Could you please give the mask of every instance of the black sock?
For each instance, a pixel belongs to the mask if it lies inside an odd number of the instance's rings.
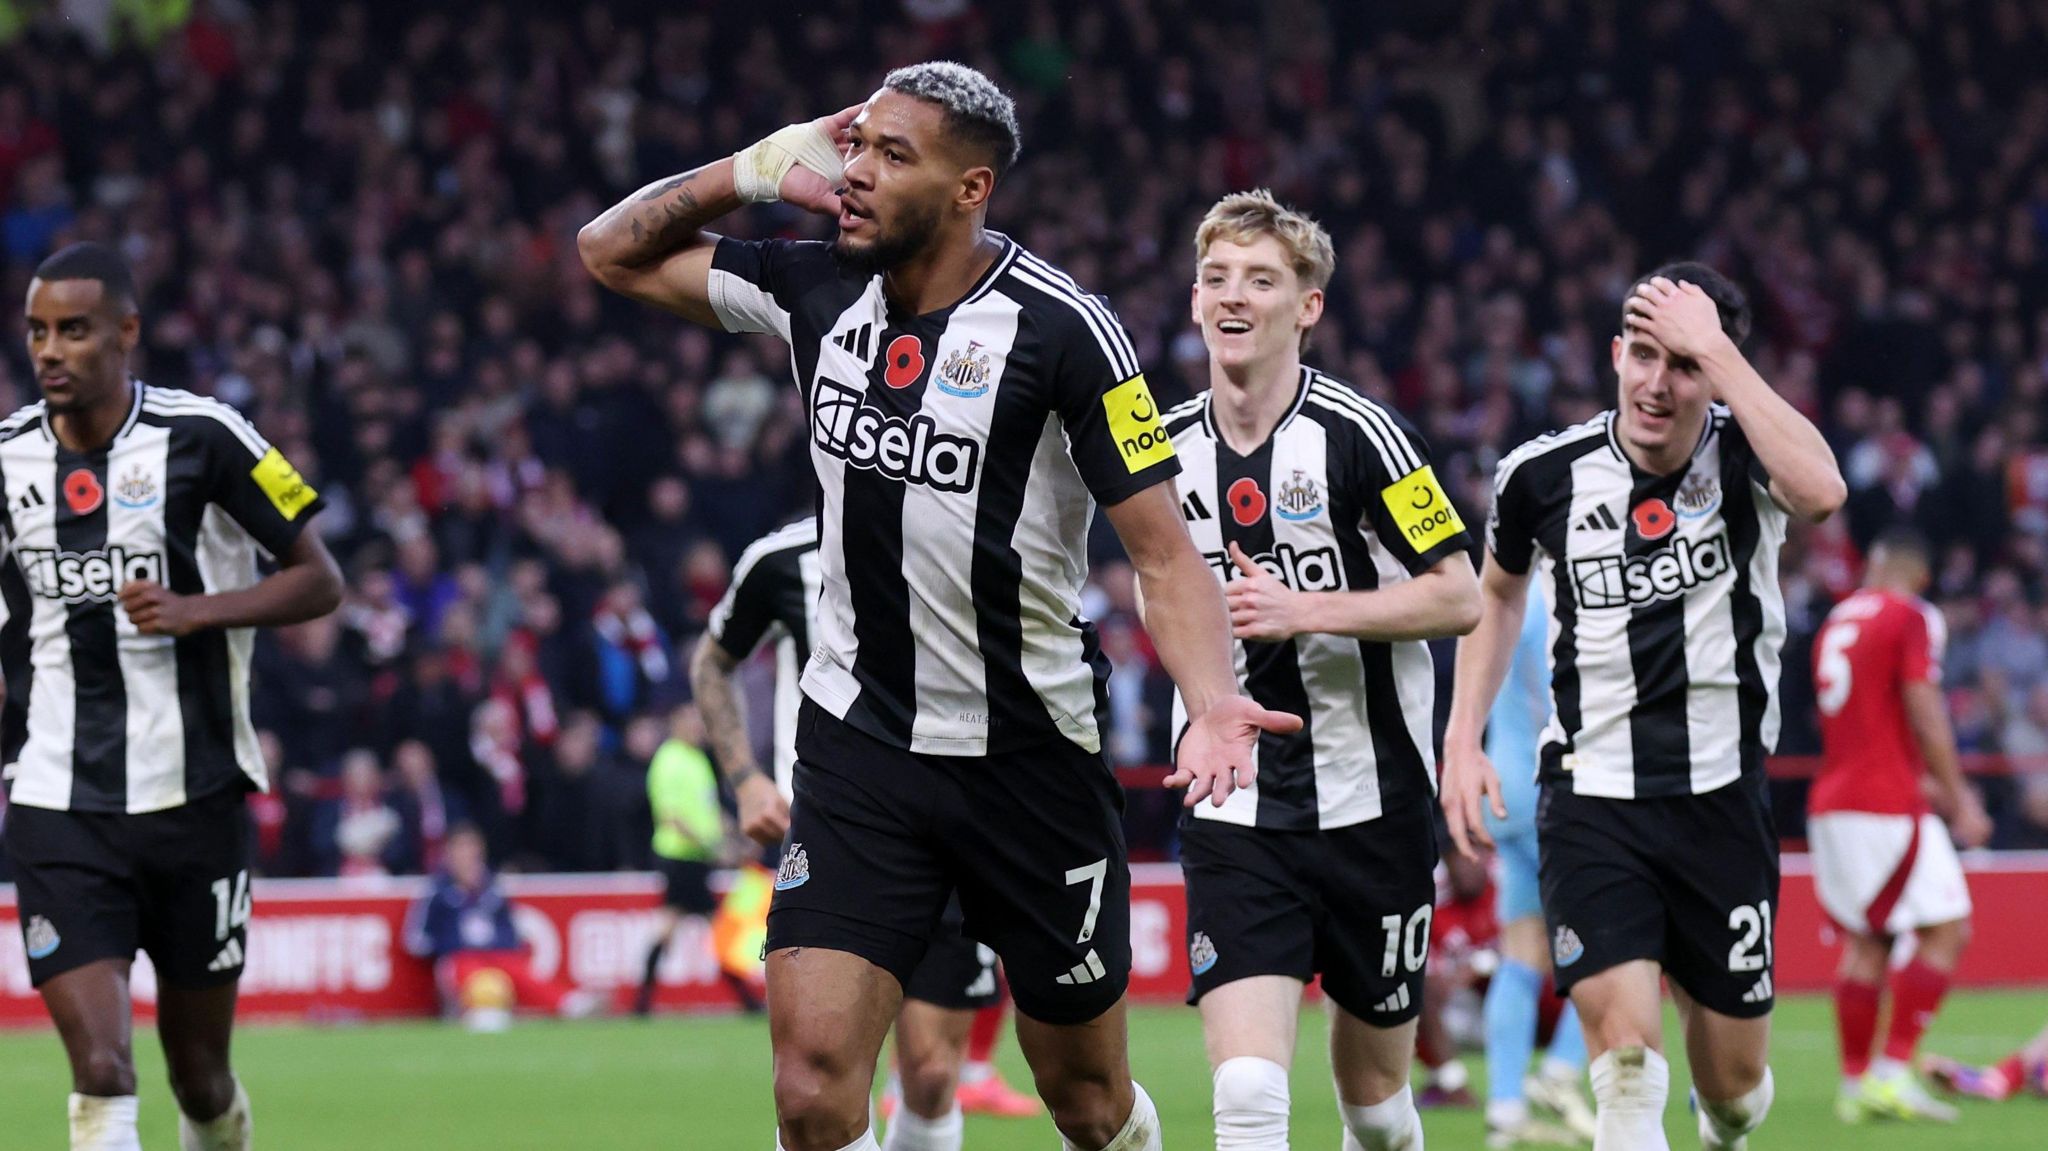
[[[646,1014],[650,1012],[655,991],[658,967],[663,957],[668,941],[664,939],[657,942],[650,948],[644,961],[643,976],[635,1002],[634,1009],[636,1014]]]

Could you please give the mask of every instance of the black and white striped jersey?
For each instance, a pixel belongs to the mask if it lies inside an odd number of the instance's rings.
[[[799,679],[810,650],[821,583],[816,519],[807,517],[756,540],[743,551],[735,567],[732,582],[708,619],[706,635],[734,661],[745,661],[762,642],[774,639],[776,662],[773,738],[773,774],[786,799],[791,797],[795,756],[795,726],[800,694]]]
[[[208,397],[136,383],[131,414],[109,445],[77,454],[58,444],[42,403],[30,405],[0,424],[0,536],[7,553],[0,574],[8,616],[0,635],[10,702],[25,701],[25,717],[10,705],[4,749],[10,802],[44,808],[135,814],[175,807],[231,787],[264,788],[267,781],[248,707],[253,629],[211,629],[180,638],[140,635],[117,600],[126,581],[147,578],[185,596],[235,590],[257,582],[259,553],[282,555],[323,504],[291,464],[235,410]]]
[[[1779,731],[1778,693],[1785,615],[1777,568],[1789,518],[1769,496],[1767,475],[1728,409],[1714,404],[1689,466],[1670,476],[1651,476],[1632,464],[1617,438],[1612,410],[1576,427],[1529,442],[1505,457],[1498,470],[1487,545],[1504,570],[1525,574],[1539,557],[1551,613],[1549,636],[1553,714],[1544,734],[1539,779],[1587,795],[1628,799],[1705,793],[1761,771]]]
[[[1020,748],[1057,736],[1093,752],[1101,747],[1108,667],[1079,600],[1087,570],[1085,540],[1096,502],[1115,503],[1177,474],[1178,466],[1127,337],[1106,303],[1003,236],[1001,254],[957,304],[925,315],[905,315],[887,302],[880,278],[841,268],[825,243],[720,240],[709,279],[711,305],[727,330],[777,333],[787,341],[810,419],[812,457],[819,480],[821,599],[803,691],[826,710],[881,740],[916,752],[967,756]]]
[[[1227,583],[1237,573],[1226,546],[1232,542],[1295,591],[1363,591],[1396,584],[1470,549],[1471,539],[1432,471],[1425,441],[1405,419],[1333,379],[1303,367],[1293,407],[1256,451],[1242,457],[1217,435],[1207,392],[1168,412],[1166,424],[1184,469],[1180,482],[1183,517],[1218,578]],[[1258,704],[1304,717],[1304,728],[1291,736],[1262,733],[1255,748],[1257,781],[1218,806],[1198,804],[1194,816],[1242,825],[1291,830],[1333,829],[1424,806],[1434,793],[1433,662],[1425,642],[1375,642],[1331,634],[1306,634],[1281,642],[1236,641],[1238,678]],[[1185,724],[1185,704],[1176,692],[1173,731]]]

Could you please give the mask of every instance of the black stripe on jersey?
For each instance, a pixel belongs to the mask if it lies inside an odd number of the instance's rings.
[[[1757,492],[1747,472],[1747,460],[1727,450],[1729,442],[1723,425],[1722,456],[1722,515],[1729,531],[1735,578],[1730,604],[1735,640],[1735,654],[1741,734],[1742,773],[1745,778],[1756,779],[1764,769],[1764,742],[1761,728],[1771,689],[1766,683],[1754,651],[1764,626],[1763,604],[1751,576],[1751,566],[1761,542],[1761,518],[1755,501],[1770,498]]]
[[[183,724],[186,798],[189,803],[246,778],[232,759],[236,733],[232,707],[233,681],[227,631],[213,627],[176,640],[177,691]],[[200,538],[207,505],[205,500],[175,499],[164,501],[166,576],[170,590],[181,595],[203,594],[206,586],[198,565]],[[181,410],[174,414],[151,410],[144,413],[142,422],[171,428],[171,438],[166,447],[166,489],[171,492],[205,491],[208,464],[205,446],[193,423],[194,415]],[[209,414],[197,418],[218,418]]]
[[[126,753],[127,695],[119,661],[114,602],[109,599],[68,604],[66,626],[74,682],[73,775],[70,805],[75,810],[124,811],[127,806]],[[51,486],[61,496],[54,505],[57,550],[82,556],[106,550],[108,531],[107,495],[108,481],[105,453],[83,455],[58,448]],[[83,512],[74,509],[90,499]]]
[[[27,740],[27,704],[33,687],[29,637],[33,606],[24,576],[18,563],[0,562],[0,602],[5,602],[6,620],[0,627],[0,683],[4,683],[4,702],[0,702],[0,763],[17,763]],[[17,537],[11,494],[6,491],[4,471],[0,471],[0,529],[8,540]],[[19,433],[28,421],[17,415],[0,426],[0,440]]]
[[[1685,595],[1634,607],[1629,614],[1627,632],[1637,698],[1629,719],[1638,796],[1682,794],[1690,792],[1690,745],[1687,702],[1689,684],[1685,619]],[[1630,465],[1634,478],[1627,506],[1631,511],[1653,497],[1672,505],[1687,469],[1669,476],[1648,476]],[[1664,549],[1675,526],[1657,541],[1643,538],[1632,515],[1623,535],[1625,557],[1648,556]]]
[[[1303,717],[1303,728],[1290,736],[1261,731],[1258,740],[1258,804],[1255,826],[1284,830],[1317,830],[1319,823],[1312,729],[1313,715],[1302,677],[1297,646],[1291,639],[1275,642],[1244,640],[1246,693],[1266,707]],[[1248,526],[1238,520],[1231,496],[1232,488],[1249,480],[1257,485],[1261,502],[1269,502],[1275,439],[1271,435],[1248,457],[1240,456],[1219,437],[1216,442],[1215,498],[1219,511],[1219,524],[1226,549],[1234,541],[1248,557],[1272,554],[1276,543],[1270,515],[1263,512]]]

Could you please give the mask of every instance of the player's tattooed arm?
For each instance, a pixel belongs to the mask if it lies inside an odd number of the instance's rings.
[[[779,843],[788,829],[789,808],[774,780],[762,773],[755,759],[743,715],[741,695],[732,675],[738,663],[708,634],[701,639],[690,661],[690,675],[693,691],[713,755],[714,761],[733,789],[737,802],[741,831],[764,846]]]

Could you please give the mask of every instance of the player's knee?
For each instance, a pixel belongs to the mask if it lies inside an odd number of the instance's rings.
[[[1127,1116],[1118,1107],[1119,1081],[1105,1069],[1099,1072],[1093,1069],[1067,1066],[1037,1077],[1038,1090],[1050,1113],[1056,1128],[1070,1141],[1080,1146],[1106,1146],[1120,1131]]]
[[[917,1053],[907,1058],[900,1056],[898,1069],[903,1103],[920,1115],[937,1115],[947,1110],[958,1085],[961,1053],[956,1050],[941,1048]]]
[[[1254,1057],[1235,1057],[1221,1062],[1213,1075],[1213,1109],[1219,1146],[1245,1147],[1278,1145],[1286,1140],[1290,1105],[1288,1070],[1272,1060]],[[1237,1140],[1226,1144],[1226,1138]]]
[[[108,1097],[136,1094],[136,1078],[131,1051],[124,1046],[109,1046],[94,1047],[73,1060],[74,1090],[82,1095]]]
[[[773,1086],[778,1119],[789,1151],[808,1151],[812,1148],[838,1149],[852,1143],[869,1125],[865,1084],[854,1083],[851,1064],[825,1052],[779,1053],[775,1063]]]
[[[199,1068],[180,1061],[171,1061],[167,1068],[172,1093],[182,1113],[196,1121],[204,1122],[219,1117],[234,1103],[235,1080],[224,1063]]]
[[[1953,968],[1971,940],[1972,930],[1970,920],[1962,919],[1926,928],[1919,933],[1918,956],[1932,966],[1945,970]]]
[[[1745,1135],[1760,1127],[1768,1113],[1774,1098],[1774,1083],[1769,1069],[1766,1065],[1752,1088],[1730,1099],[1718,1100],[1701,1097],[1700,1104],[1718,1131],[1727,1139]]]

